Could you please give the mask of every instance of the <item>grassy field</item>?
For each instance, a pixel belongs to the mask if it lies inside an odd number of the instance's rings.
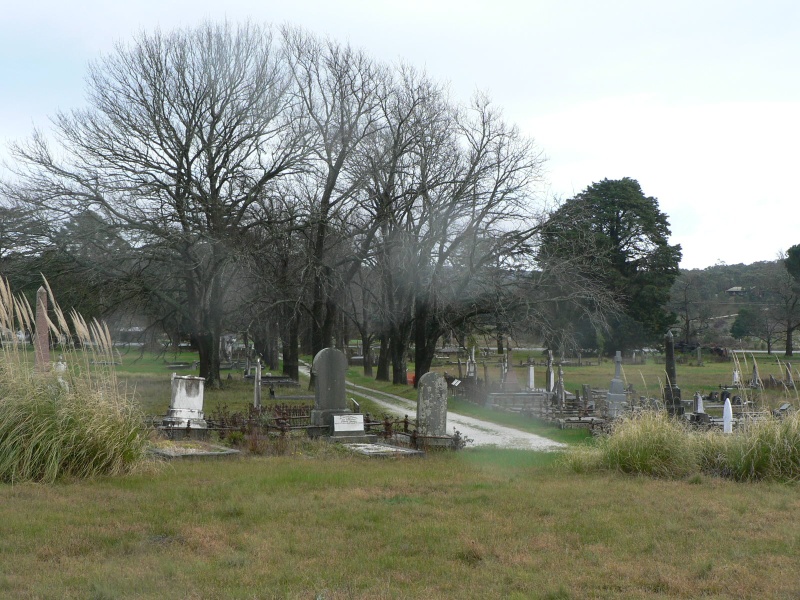
[[[559,454],[478,448],[411,459],[370,459],[351,455],[336,447],[299,438],[291,441],[280,456],[252,456],[204,461],[183,459],[154,465],[134,475],[54,484],[0,485],[0,598],[309,598],[332,599],[401,598],[795,598],[800,596],[800,498],[795,484],[739,483],[701,475],[670,481],[603,472],[578,475],[559,463]],[[189,354],[177,357],[123,356],[118,376],[134,389],[146,413],[163,414],[169,403],[169,361],[192,362]],[[678,383],[685,390],[716,388],[730,380],[731,364],[707,363],[706,367],[678,366]],[[218,405],[245,406],[253,400],[250,384],[236,380],[206,394],[206,413]],[[613,362],[596,366],[564,368],[568,390],[582,385],[607,386],[613,374]],[[546,435],[559,435],[536,421],[520,420],[455,400],[450,408]],[[655,394],[664,365],[625,367],[627,380],[644,380],[650,393]],[[379,384],[386,391],[413,397],[412,388]],[[579,443],[581,434],[563,431],[562,442]],[[762,377],[772,369],[761,361]]]
[[[522,451],[470,450],[418,459],[383,460],[328,453],[312,461],[300,445],[302,455],[203,462],[171,462],[155,472],[110,479],[51,485],[0,486],[0,596],[12,598],[243,598],[676,598],[796,598],[800,593],[800,520],[800,499],[794,486],[768,484],[744,485],[708,478],[672,482],[612,475],[576,475],[553,465],[554,456]]]

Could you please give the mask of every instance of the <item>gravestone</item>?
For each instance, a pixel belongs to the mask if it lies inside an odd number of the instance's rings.
[[[49,327],[47,318],[48,302],[48,296],[45,288],[42,286],[37,290],[36,299],[36,308],[35,321],[36,333],[34,347],[35,345],[35,370],[40,373],[48,372],[50,367]]]
[[[621,366],[622,362],[621,351],[617,351],[615,355],[615,375],[611,382],[607,398],[607,410],[609,418],[615,418],[621,415],[624,411],[627,405],[627,399],[624,382],[621,375]]]
[[[531,363],[531,365],[529,365],[528,376],[528,390],[533,390],[535,387],[534,371],[534,367]]]
[[[56,375],[58,383],[66,390],[69,391],[69,386],[64,378],[67,370],[67,365],[63,355],[59,355],[59,359],[53,366],[53,371]]]
[[[732,380],[732,387],[740,387],[741,377],[740,371],[738,369],[734,369],[733,371]]]
[[[207,425],[203,414],[204,388],[205,378],[193,376],[179,376],[173,372],[171,383],[171,398],[170,407],[162,422],[164,427],[173,428],[206,429]]]
[[[315,395],[314,408],[311,412],[310,421],[312,426],[324,426],[332,428],[334,415],[353,414],[347,405],[345,382],[347,366],[347,359],[342,352],[334,348],[325,348],[317,353],[313,360],[312,366],[315,383]]]
[[[666,356],[666,366],[665,368],[667,380],[664,389],[664,401],[667,412],[673,416],[678,416],[684,413],[683,407],[681,401],[681,394],[680,389],[677,385],[676,368],[674,352],[674,337],[670,330],[665,336]]]
[[[723,409],[723,433],[732,433],[732,424],[733,420],[732,415],[732,408],[731,403],[729,398],[726,398]]]
[[[546,371],[546,384],[545,388],[547,392],[552,393],[555,389],[555,374],[553,368],[553,358],[552,351],[548,350],[547,366]]]
[[[704,366],[702,350],[702,347],[698,345],[697,350],[697,365],[700,366]]]
[[[477,381],[477,364],[475,360],[475,347],[473,346],[470,352],[470,356],[467,361],[466,376],[467,378],[472,379],[473,383]]]
[[[762,388],[762,383],[760,377],[758,369],[758,365],[754,362],[752,377],[751,376],[750,387],[755,389]]]
[[[256,364],[256,368],[254,380],[254,408],[259,409],[261,408],[261,385],[262,381],[261,364],[260,359],[257,359]]]
[[[558,374],[558,379],[554,387],[554,390],[557,396],[558,407],[559,411],[563,412],[566,407],[566,391],[564,385],[563,372],[563,368],[559,365]]]
[[[791,363],[786,362],[786,383],[787,387],[794,387],[794,383],[792,371],[792,367]]]
[[[428,372],[421,377],[418,383],[417,430],[421,435],[430,436],[445,436],[447,421],[447,382],[441,374],[434,372]]]
[[[704,407],[702,394],[700,392],[696,392],[694,396],[693,409],[694,414],[701,414],[705,412]]]

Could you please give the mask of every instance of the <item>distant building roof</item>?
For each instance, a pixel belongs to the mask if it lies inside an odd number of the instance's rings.
[[[740,286],[736,286],[730,288],[726,290],[726,293],[730,295],[741,295],[745,293],[746,293],[746,289]]]

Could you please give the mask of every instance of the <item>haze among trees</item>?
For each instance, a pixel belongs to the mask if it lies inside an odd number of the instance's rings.
[[[429,368],[438,338],[454,329],[467,330],[485,314],[496,324],[532,300],[567,303],[599,322],[612,301],[597,282],[586,279],[583,291],[599,298],[591,308],[573,302],[578,285],[560,297],[544,297],[535,290],[543,275],[566,288],[570,262],[557,265],[536,262],[535,239],[547,217],[536,189],[542,170],[541,152],[480,93],[465,104],[453,102],[442,85],[408,65],[382,65],[360,50],[289,27],[280,29],[227,23],[165,33],[142,34],[91,65],[87,79],[87,107],[54,115],[51,130],[12,145],[14,178],[3,183],[4,208],[18,220],[4,222],[3,275],[27,284],[26,274],[42,272],[85,294],[72,293],[71,302],[98,315],[121,309],[142,314],[176,340],[187,336],[200,353],[200,372],[211,385],[219,385],[219,337],[228,330],[247,332],[271,362],[281,341],[286,372],[297,375],[297,348],[312,354],[325,346],[346,344],[353,329],[366,341],[381,341],[379,375],[404,383],[411,341],[418,375]],[[528,327],[539,312],[530,309]]]
[[[633,179],[603,180],[552,210],[539,188],[544,160],[534,141],[522,135],[482,93],[465,102],[450,97],[445,86],[410,65],[380,63],[359,49],[294,28],[210,23],[199,28],[141,34],[89,66],[85,107],[54,115],[51,128],[12,145],[12,178],[0,184],[0,273],[16,287],[32,294],[45,274],[63,306],[73,306],[89,317],[122,313],[138,315],[174,343],[188,338],[200,352],[200,373],[213,386],[220,385],[220,338],[225,332],[245,333],[273,370],[282,354],[284,373],[297,378],[299,356],[360,339],[367,356],[378,345],[376,377],[405,384],[408,359],[413,360],[418,377],[428,370],[441,339],[466,347],[481,339],[515,336],[542,341],[558,352],[626,350],[656,343],[679,315],[688,339],[702,331],[709,317],[695,297],[702,282],[678,275],[679,247],[669,244],[669,220]],[[786,328],[797,327],[794,307],[787,298],[782,318]],[[677,305],[674,284],[683,287],[683,309]]]

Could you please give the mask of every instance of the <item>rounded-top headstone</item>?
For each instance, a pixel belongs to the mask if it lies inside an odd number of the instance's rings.
[[[313,360],[313,369],[315,377],[315,408],[319,410],[326,410],[330,409],[341,410],[347,409],[347,401],[345,384],[346,380],[347,360],[342,352],[334,348],[325,348],[317,353]]]
[[[436,372],[428,372],[421,377],[418,383],[417,429],[422,435],[437,436],[446,436],[447,408],[447,383],[443,376]]]

